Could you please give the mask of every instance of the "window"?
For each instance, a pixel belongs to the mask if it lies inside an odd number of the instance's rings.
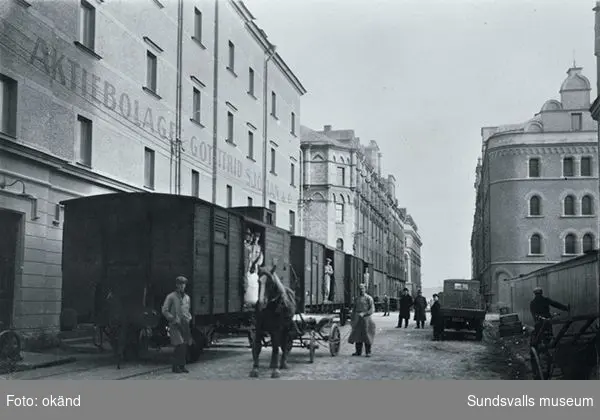
[[[275,92],[271,92],[271,114],[273,117],[277,117],[277,97]]]
[[[269,205],[268,203],[269,208],[272,213],[269,213],[267,216],[267,223],[273,225],[277,224],[276,223],[276,203],[272,201],[269,201]]]
[[[144,175],[144,186],[151,189],[154,189],[155,183],[155,152],[151,149],[145,147],[145,151],[144,168],[145,170]]]
[[[194,37],[197,41],[202,42],[202,13],[196,8],[195,7],[195,11],[194,32]]]
[[[296,164],[292,163],[290,165],[290,184],[291,186],[295,186],[295,165]]]
[[[575,201],[574,196],[570,195],[564,198],[564,215],[575,215]]]
[[[542,254],[542,250],[541,237],[539,234],[535,234],[531,236],[530,241],[530,254],[534,255],[538,255]]]
[[[233,197],[232,186],[228,185],[226,187],[226,207],[232,207],[232,201]]]
[[[247,157],[251,159],[254,159],[254,135],[252,131],[248,131],[248,153]]]
[[[147,76],[146,87],[152,92],[156,93],[157,87],[157,58],[154,54],[147,50]]]
[[[295,212],[291,210],[289,212],[289,229],[292,235],[293,234],[295,233]]]
[[[14,80],[0,74],[0,132],[15,137],[16,135],[16,122],[17,100],[17,82]]]
[[[78,116],[79,131],[78,154],[78,162],[91,168],[92,160],[92,121],[81,116]]]
[[[581,212],[582,210],[582,215],[593,215],[594,213],[593,202],[593,198],[589,195],[585,195],[582,199],[582,205]]]
[[[572,113],[571,116],[572,130],[575,131],[581,131],[582,127],[582,114],[580,113]]]
[[[233,72],[235,68],[234,66],[235,64],[235,48],[234,44],[230,41],[229,40],[228,47],[228,69]]]
[[[296,135],[296,117],[294,112],[292,112],[291,115],[291,134]]]
[[[192,118],[194,122],[200,123],[201,121],[201,94],[199,90],[195,88],[193,88],[193,114]]]
[[[567,177],[571,177],[574,176],[574,159],[570,157],[566,158],[564,158],[563,163],[563,176]]]
[[[95,8],[86,1],[82,0],[81,2],[80,15],[81,20],[80,31],[80,41],[82,45],[89,49],[93,51],[95,46]]]
[[[533,159],[529,159],[529,177],[540,177],[540,159],[538,158],[531,158]]]
[[[335,204],[336,216],[336,222],[339,223],[343,223],[344,221],[344,203],[337,203]]]
[[[249,68],[249,80],[248,93],[253,96],[254,96],[255,92],[254,89],[254,85],[255,79],[254,81],[255,75],[254,70],[251,68]]]
[[[338,238],[336,241],[336,248],[343,251],[344,249],[344,242],[342,238]]]
[[[582,176],[592,176],[592,161],[591,157],[582,157],[581,159],[580,174]]]
[[[576,238],[574,234],[567,234],[565,238],[565,245],[564,251],[565,249],[565,254],[576,254]]]
[[[228,111],[227,114],[227,137],[226,141],[232,143],[234,143],[233,139],[234,137],[234,117],[232,113]]]
[[[251,197],[247,197],[247,206],[249,207],[253,207],[253,198]]]
[[[343,167],[338,167],[337,170],[337,183],[340,185],[345,185],[345,168]]]
[[[594,243],[594,237],[592,234],[588,233],[583,236],[582,245],[582,249],[584,253],[592,250],[595,248]]]
[[[538,196],[534,196],[530,198],[529,207],[529,215],[532,216],[537,216],[541,215],[541,212],[540,199]]]
[[[275,148],[271,148],[271,170],[270,170],[272,174],[276,174],[276,152]]]
[[[199,172],[192,170],[191,195],[194,197],[199,197]]]

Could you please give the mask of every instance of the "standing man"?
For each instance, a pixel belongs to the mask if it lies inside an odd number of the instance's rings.
[[[530,311],[535,324],[533,336],[537,335],[542,325],[540,317],[549,318],[551,317],[550,310],[550,306],[568,312],[570,311],[570,305],[565,305],[555,301],[547,297],[543,296],[543,290],[541,287],[537,287],[533,290],[534,298],[530,303]]]
[[[399,301],[399,313],[398,324],[396,328],[402,328],[402,320],[404,320],[404,328],[407,328],[410,316],[410,310],[413,305],[413,300],[409,293],[408,289],[404,287],[403,293]]]
[[[362,354],[363,342],[365,346],[366,357],[370,357],[376,329],[375,324],[371,317],[375,310],[375,306],[373,298],[366,293],[366,287],[364,283],[359,286],[359,295],[355,299],[352,314],[352,330],[348,340],[349,344],[355,344],[355,352],[351,356],[359,356]]]
[[[176,286],[176,290],[167,296],[162,307],[162,313],[169,322],[171,343],[175,348],[173,356],[172,372],[176,373],[186,373],[190,372],[186,369],[187,347],[192,341],[190,327],[191,316],[190,311],[190,297],[185,293],[185,289],[188,279],[183,276],[178,276],[175,280]]]
[[[390,315],[389,310],[390,303],[387,294],[385,294],[383,298],[384,312],[383,316],[388,316]]]
[[[439,341],[442,339],[443,323],[440,312],[441,306],[439,302],[439,297],[436,293],[433,296],[433,303],[431,306],[431,318],[430,325],[433,326],[433,341]]]
[[[417,291],[417,295],[414,301],[414,307],[415,317],[414,318],[417,323],[416,329],[424,328],[424,324],[426,320],[426,311],[427,303],[426,298],[422,296],[422,292],[420,289]]]

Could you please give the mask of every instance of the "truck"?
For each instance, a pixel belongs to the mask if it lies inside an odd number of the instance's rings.
[[[444,330],[450,330],[474,333],[477,341],[481,341],[483,337],[483,328],[486,312],[484,300],[480,292],[480,281],[457,279],[449,279],[444,281],[443,291],[440,295],[440,315],[442,319]]]

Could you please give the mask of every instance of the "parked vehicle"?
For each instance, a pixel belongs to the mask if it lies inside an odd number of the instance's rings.
[[[248,244],[259,245],[263,256],[260,266],[276,266],[279,278],[296,292],[299,312],[340,312],[340,325],[346,321],[366,265],[361,259],[338,250],[332,250],[317,242],[290,233],[273,225],[274,216],[269,209],[240,207],[226,209],[190,196],[149,193],[118,193],[85,197],[64,201],[62,311],[75,312],[79,323],[92,322],[102,327],[110,340],[115,340],[101,315],[106,313],[107,296],[114,296],[132,311],[133,327],[128,341],[137,354],[149,347],[169,346],[168,325],[160,313],[164,297],[174,289],[174,278],[179,275],[187,276],[189,282],[186,290],[191,299],[193,345],[189,351],[191,361],[197,360],[203,348],[211,344],[214,333],[247,331],[251,336],[253,312],[244,305],[244,281],[249,259]],[[323,287],[327,258],[331,266],[328,296],[324,296]]]
[[[444,280],[443,293],[439,294],[441,307],[440,315],[443,320],[444,329],[449,330],[474,332],[476,340],[480,341],[483,337],[483,325],[486,313],[484,301],[480,293],[480,285],[479,281],[465,280]]]

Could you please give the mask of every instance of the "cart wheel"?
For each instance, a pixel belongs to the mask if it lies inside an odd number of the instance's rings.
[[[531,365],[533,376],[535,380],[543,380],[548,379],[544,377],[544,371],[542,367],[541,360],[539,354],[535,348],[531,346],[530,353]]]
[[[21,356],[21,340],[19,336],[16,332],[8,330],[0,332],[0,360],[9,360],[13,362],[20,361],[22,357]]]
[[[328,340],[329,344],[329,348],[331,356],[334,357],[338,355],[340,351],[341,343],[341,335],[340,330],[337,324],[333,324]]]
[[[315,331],[310,331],[309,351],[309,359],[310,363],[314,363],[316,347]]]

